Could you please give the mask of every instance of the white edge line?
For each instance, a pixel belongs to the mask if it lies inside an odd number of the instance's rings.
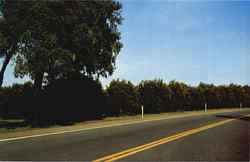
[[[9,141],[23,139],[37,137],[45,136],[54,135],[68,133],[83,131],[88,130],[101,128],[112,127],[116,126],[127,125],[146,122],[152,121],[163,120],[170,119],[168,118],[161,118],[161,119],[145,120],[141,121],[131,122],[127,123],[115,124],[104,126],[95,127],[87,128],[80,129],[68,131],[64,131],[52,133],[42,134],[29,136],[17,137],[4,139],[0,140],[0,142]]]
[[[126,123],[116,124],[109,125],[96,127],[86,128],[74,130],[68,131],[64,131],[52,133],[43,134],[27,136],[19,137],[9,138],[5,139],[1,139],[0,142],[9,141],[11,141],[23,139],[31,138],[44,136],[55,135],[67,133],[77,132],[82,131],[94,129],[110,127],[125,125],[127,125],[146,122],[152,121],[165,120],[173,118],[179,118],[191,116],[200,115],[202,114],[185,114],[185,115],[180,117],[176,116],[169,117],[165,118],[156,119],[148,120],[138,121]],[[203,114],[201,115],[206,115],[213,114],[213,112],[212,112],[208,114]],[[218,113],[220,113],[219,111]]]

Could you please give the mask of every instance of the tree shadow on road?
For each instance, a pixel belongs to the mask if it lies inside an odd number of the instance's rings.
[[[214,115],[217,117],[222,118],[235,119],[239,120],[250,121],[250,117],[249,116],[239,115]]]

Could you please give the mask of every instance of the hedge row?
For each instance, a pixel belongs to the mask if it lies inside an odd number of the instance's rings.
[[[92,78],[83,77],[81,78],[73,78],[66,80],[62,79],[55,82],[54,83],[44,87],[43,90],[38,93],[34,91],[33,86],[30,82],[23,85],[19,84],[15,84],[10,87],[5,87],[0,90],[0,117],[7,119],[25,119],[28,124],[35,126],[43,126],[57,124],[69,124],[86,120],[101,119],[104,113],[105,101],[105,97],[104,92],[100,83],[91,79]]]
[[[250,86],[247,85],[243,86],[233,84],[217,86],[210,84],[201,83],[197,86],[191,86],[181,82],[173,81],[166,83],[159,79],[154,80],[142,81],[137,85],[133,85],[131,82],[123,80],[113,80],[104,90],[99,81],[84,77],[79,78],[73,78],[66,80],[62,79],[44,87],[42,91],[38,93],[34,93],[33,86],[31,82],[23,84],[14,84],[9,87],[4,87],[0,89],[0,117],[6,119],[24,119],[30,124],[36,126],[58,124],[70,124],[76,122],[87,120],[98,119],[108,116],[133,115],[140,113],[140,108],[143,104],[145,113],[154,113],[180,111],[195,110],[203,110],[206,102],[209,108],[219,108],[250,107]]]

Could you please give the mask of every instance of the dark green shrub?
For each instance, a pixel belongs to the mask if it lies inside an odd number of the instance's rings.
[[[11,86],[2,88],[0,96],[1,97],[2,117],[6,119],[24,119],[27,113],[28,114],[29,113],[27,109],[28,109],[27,105],[30,100],[32,100],[33,92],[32,84],[31,82],[27,82],[23,84],[14,84]]]
[[[106,113],[110,116],[118,116],[122,114],[133,115],[138,114],[140,111],[140,106],[138,93],[135,87],[131,82],[123,80],[121,81],[117,80],[113,80],[107,88],[106,90],[107,94],[107,106],[108,104],[107,110],[108,112]]]
[[[45,89],[35,99],[36,103],[33,105],[38,105],[35,111],[30,118],[31,122],[35,125],[40,125],[63,124],[69,124],[86,120],[101,119],[104,112],[105,106],[105,100],[104,95],[101,84],[99,82],[87,77],[83,76],[79,76],[66,79],[61,79],[57,80],[45,87]]]
[[[140,96],[140,101],[143,106],[144,104],[144,109],[145,113],[155,113],[166,112],[170,111],[169,107],[169,103],[171,98],[172,93],[170,89],[162,80],[158,79],[154,80],[148,81],[143,81],[139,84],[138,89]]]

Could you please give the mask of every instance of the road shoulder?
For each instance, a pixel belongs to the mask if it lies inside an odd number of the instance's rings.
[[[107,118],[103,120],[88,121],[80,123],[70,126],[56,126],[48,128],[32,128],[30,129],[11,132],[1,132],[0,135],[0,141],[2,141],[14,139],[29,138],[39,136],[45,136],[49,135],[66,133],[70,132],[74,132],[92,129],[122,125],[137,123],[142,122],[147,122],[157,120],[164,120],[168,119],[186,117],[191,116],[206,115],[226,112],[230,112],[241,111],[250,110],[250,108],[246,108],[242,109],[236,108],[238,109],[216,109],[206,111],[208,112],[200,111],[193,111],[179,112],[175,112],[159,114],[145,114],[143,120],[140,115],[112,118]]]

